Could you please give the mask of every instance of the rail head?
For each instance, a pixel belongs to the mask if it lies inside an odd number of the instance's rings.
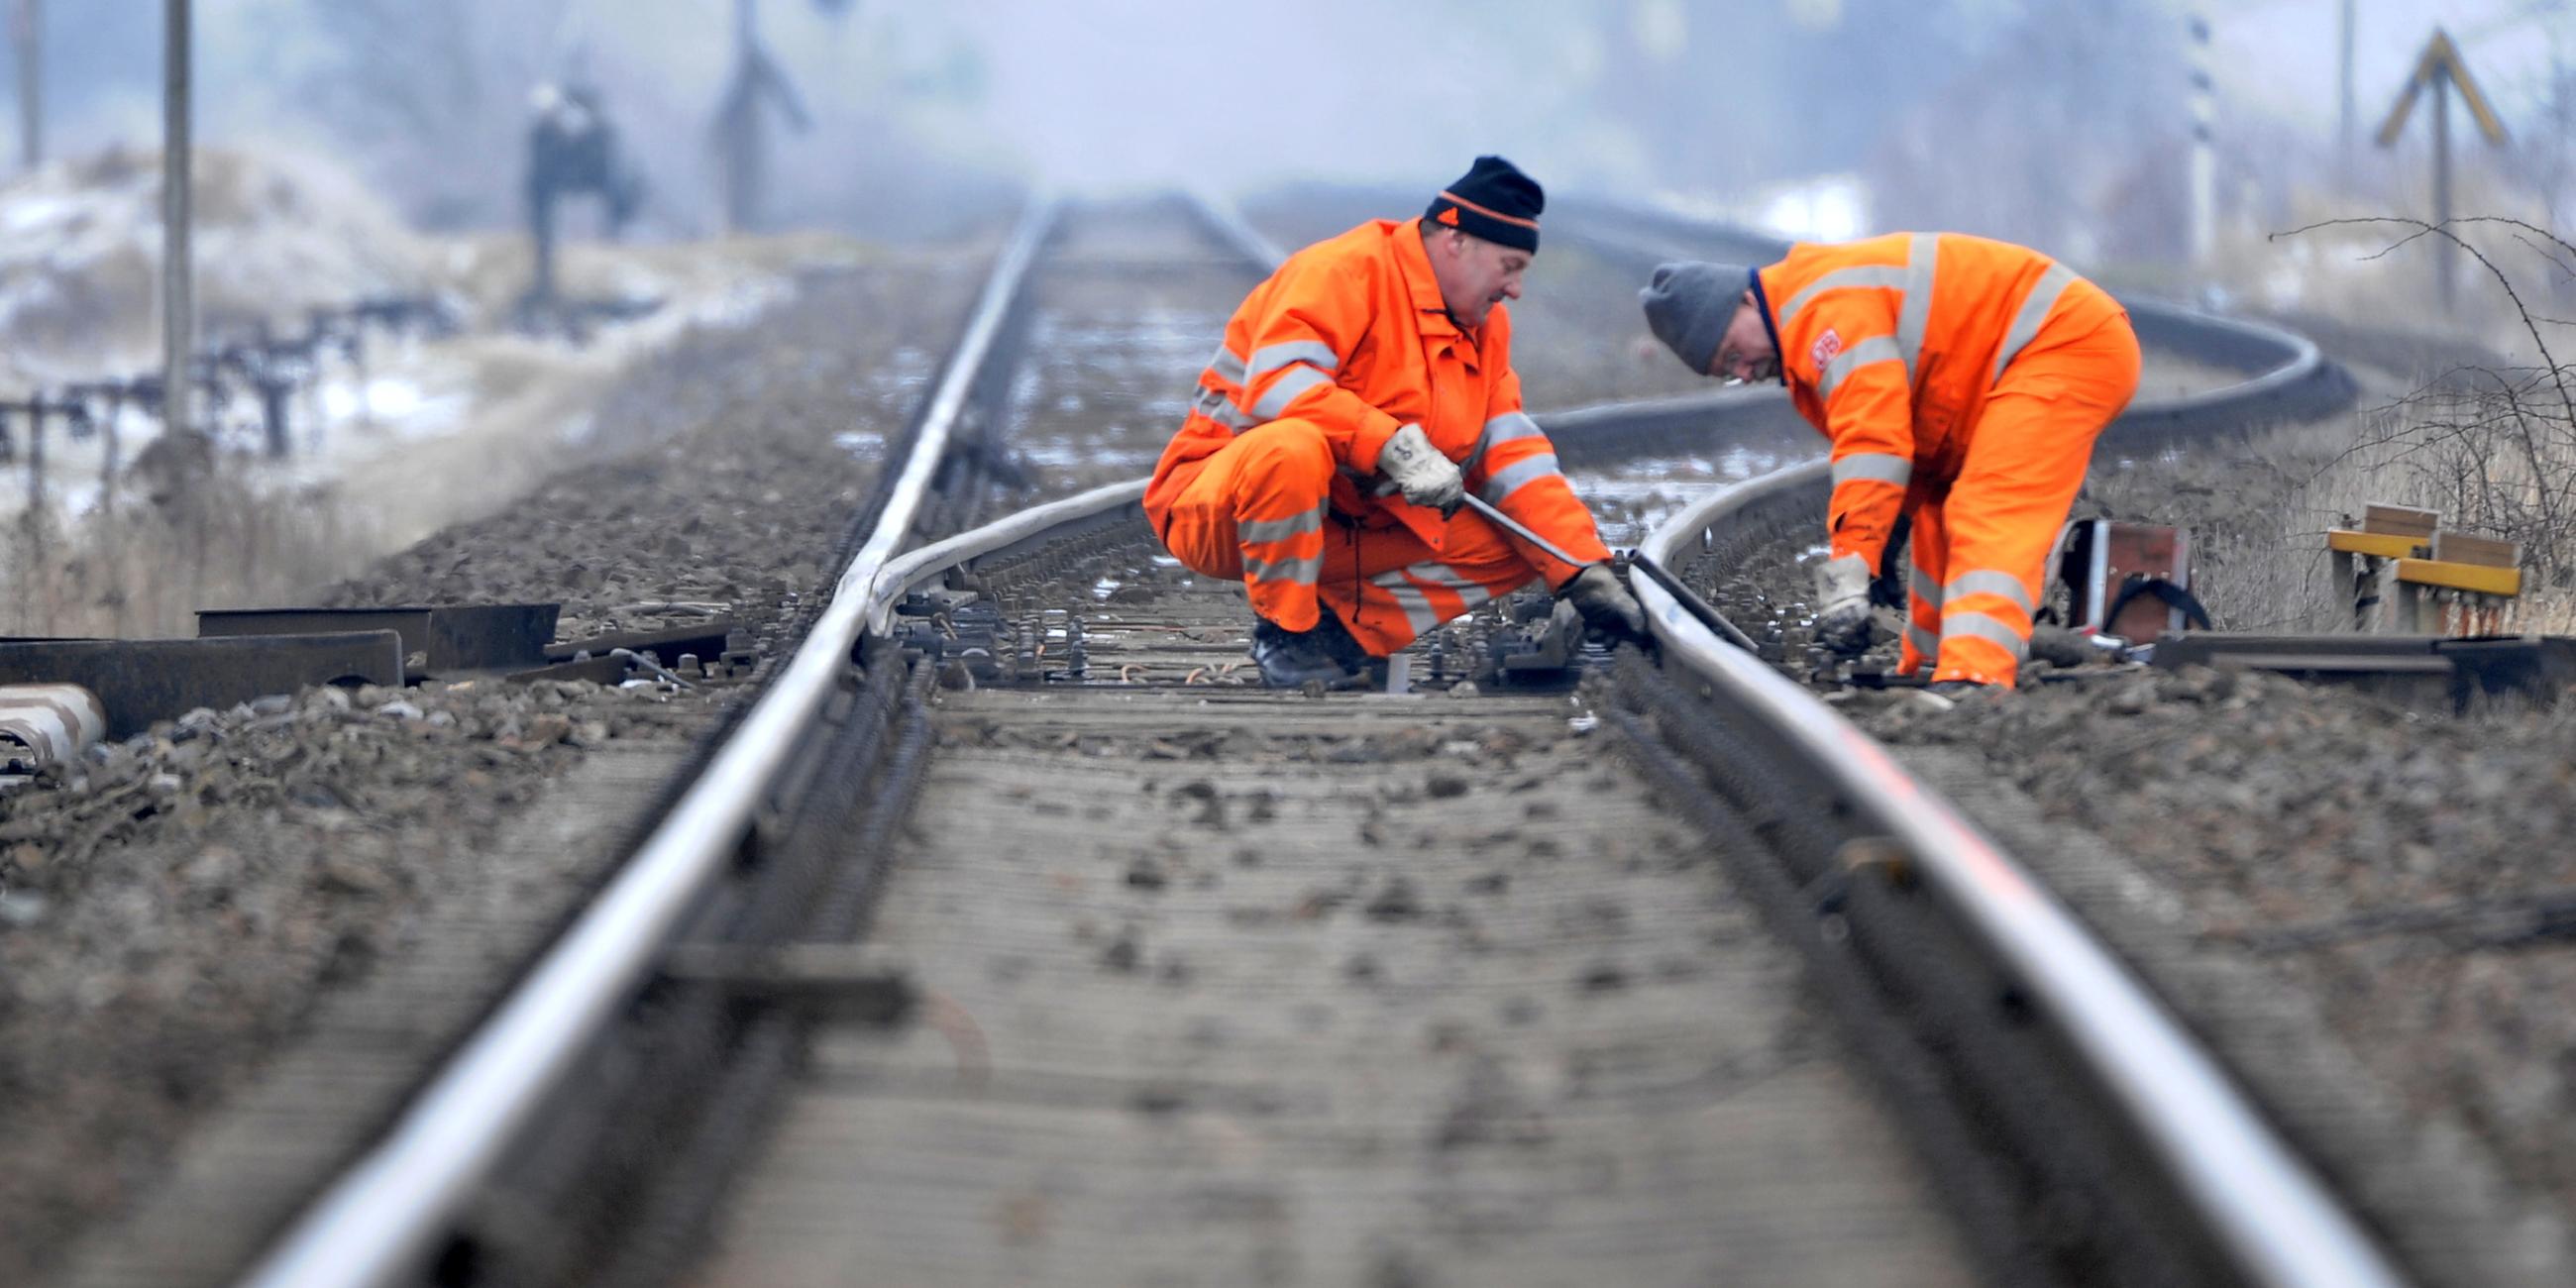
[[[1287,250],[1253,226],[1234,203],[1213,193],[1194,189],[1184,193],[1184,199],[1194,214],[1221,240],[1258,266],[1265,273],[1274,272],[1288,257]]]
[[[883,629],[897,597],[941,569],[1118,513],[1141,499],[1143,481],[1115,484],[1022,513],[898,559],[983,362],[1057,215],[1054,201],[1034,202],[1004,247],[954,357],[933,393],[878,524],[845,569],[811,631],[706,770],[593,903],[370,1151],[274,1242],[244,1282],[263,1288],[358,1288],[390,1282],[419,1261],[610,1016],[645,981],[661,945],[735,852],[765,786],[775,779],[837,685],[863,632]],[[2211,1218],[2264,1284],[2369,1285],[2396,1282],[2359,1234],[2227,1086],[2223,1077],[2029,878],[1893,764],[1874,744],[1766,667],[1717,640],[1652,584],[1638,588],[1672,657],[1755,705],[1776,708],[1809,754],[1850,763],[1865,785],[1856,798],[1881,801],[1890,828],[2049,1001],[2081,1003],[2078,1044],[2139,1113],[2194,1195],[2244,1202],[2235,1219]],[[1226,206],[1201,197],[1192,203],[1228,243],[1272,267],[1280,254]],[[1685,531],[1695,537],[1716,511],[1705,501],[1657,533],[1650,552],[1665,559]],[[1789,484],[1765,479],[1711,499]],[[1756,407],[1773,399],[1727,397],[1726,404]]]
[[[2178,1191],[2250,1282],[2273,1288],[2391,1288],[2405,1281],[2351,1214],[2260,1115],[2217,1063],[2077,919],[2007,853],[1855,726],[1765,662],[1721,640],[1660,587],[1640,578],[1634,585],[1667,666],[1684,666],[1773,730],[1790,753],[1811,764],[1907,852],[1926,884],[2062,1028],[2074,1050],[2169,1170]],[[1669,565],[1729,514],[1786,490],[1822,486],[1829,464],[1817,461],[1708,493],[1649,535],[1642,552]]]
[[[1034,201],[1008,239],[929,403],[874,529],[843,571],[831,602],[726,743],[576,923],[541,957],[524,981],[415,1098],[382,1139],[289,1227],[243,1281],[258,1288],[366,1288],[394,1281],[416,1266],[604,1025],[646,979],[663,944],[734,855],[769,784],[775,781],[837,687],[865,625],[871,591],[881,570],[910,533],[976,378],[1057,215],[1056,201]]]
[[[949,568],[1001,553],[1026,543],[1052,541],[1101,524],[1141,516],[1141,501],[1150,480],[1141,478],[1102,486],[1067,498],[1018,511],[986,525],[915,550],[882,566],[866,593],[866,629],[873,634],[883,634],[891,628],[895,605],[906,593]]]

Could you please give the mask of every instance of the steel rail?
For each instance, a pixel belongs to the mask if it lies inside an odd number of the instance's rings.
[[[1142,478],[1104,485],[1076,495],[1016,512],[993,522],[921,548],[885,564],[866,593],[866,615],[868,632],[882,634],[891,627],[895,603],[902,595],[946,569],[1000,552],[1023,541],[1048,541],[1067,536],[1090,522],[1122,520],[1131,507],[1141,521],[1141,501],[1149,480]]]
[[[615,877],[495,1014],[417,1096],[388,1134],[290,1227],[244,1281],[255,1288],[357,1288],[382,1284],[415,1266],[598,1032],[647,979],[656,955],[694,903],[724,869],[751,825],[758,805],[838,685],[863,630],[869,587],[910,532],[968,395],[1057,212],[1053,200],[1039,200],[1026,212],[1005,245],[931,402],[876,528],[848,565],[812,630],[700,776]]]
[[[1191,190],[1183,196],[1195,215],[1208,225],[1218,237],[1246,258],[1261,266],[1263,273],[1273,272],[1288,258],[1288,252],[1275,241],[1257,230],[1233,203],[1202,190]]]
[[[1634,586],[1669,665],[1678,663],[1717,687],[1726,699],[1774,729],[1906,850],[1926,883],[2035,998],[2171,1174],[2180,1193],[2232,1261],[2254,1283],[2273,1288],[2391,1288],[2405,1281],[2357,1221],[2242,1095],[2219,1066],[2053,895],[1934,791],[1903,769],[1882,747],[1772,666],[1720,640],[1659,586],[1640,578]],[[1828,478],[1829,464],[1820,460],[1710,492],[1651,533],[1641,550],[1667,563],[1729,513],[1784,490],[1817,486]]]
[[[2143,1137],[2223,1252],[2254,1283],[2271,1288],[2393,1288],[2404,1280],[2360,1225],[2235,1087],[2222,1069],[2081,924],[2020,865],[1857,728],[1753,655],[1725,643],[1662,587],[1642,577],[1633,586],[1669,659],[1717,685],[1816,764],[1914,858],[1930,889],[2060,1023],[2077,1055]],[[2312,342],[2276,327],[2150,304],[2143,309],[2164,332],[2197,330],[2199,352],[2259,353],[2273,364],[2239,385],[2138,404],[2130,418],[2210,424],[2319,375],[2324,360]],[[1134,479],[1029,510],[920,550],[887,566],[872,592],[871,621],[878,630],[891,620],[893,601],[942,570],[1052,535],[1061,527],[1103,521],[1136,504],[1146,483]],[[1778,415],[1787,408],[1777,392],[1732,388],[1690,397],[1604,405],[1544,416],[1548,432],[1616,434],[1688,416],[1726,420]],[[1822,459],[1714,492],[1655,530],[1640,551],[1667,565],[1721,515],[1777,492],[1819,484],[1830,468]],[[1192,201],[1219,230],[1249,227],[1229,206],[1193,193]]]
[[[897,598],[939,571],[1136,505],[1145,483],[1134,479],[1047,504],[897,558],[976,374],[1056,215],[1053,202],[1039,202],[1015,228],[935,395],[879,525],[845,570],[810,634],[699,780],[525,982],[416,1099],[384,1139],[286,1231],[244,1282],[260,1288],[352,1288],[383,1283],[422,1256],[618,1005],[647,978],[654,954],[746,834],[760,795],[817,717],[862,633],[884,631]],[[1889,815],[1883,820],[2044,998],[2067,990],[2126,999],[2100,1013],[2145,1029],[2131,1034],[2100,1018],[2072,1030],[2086,1056],[2141,1045],[2160,1054],[2146,1072],[2097,1069],[2124,1099],[2136,1098],[2152,1139],[2190,1182],[2185,1190],[2261,1200],[2242,1214],[2213,1213],[2211,1223],[2267,1285],[2396,1284],[2375,1250],[2234,1093],[2216,1069],[2030,878],[1849,725],[1751,657],[1721,644],[1656,585],[1637,586],[1658,633],[1690,669],[1785,714],[1784,733],[1830,763],[1846,763],[1871,786],[1855,796]],[[1639,404],[1613,404],[1541,416],[1544,425],[1614,433],[1631,418],[1777,416],[1786,400],[1746,389]],[[1223,240],[1270,269],[1285,256],[1228,205],[1191,193],[1190,204]],[[1651,552],[1665,559],[1692,515],[1818,477],[1822,462],[1726,490],[1656,532]],[[2224,412],[2238,386],[2183,398],[2193,416]],[[2237,1121],[2246,1131],[2234,1149],[2207,1145],[2210,1124]],[[2296,382],[2287,364],[2248,385]],[[2070,983],[2052,953],[2081,960]]]
[[[2163,300],[2116,293],[2142,340],[2198,360],[2244,372],[2248,380],[2220,388],[2133,403],[2122,421],[2153,422],[2192,417],[2210,409],[2240,413],[2249,401],[2276,396],[2323,374],[2328,365],[2313,341],[2281,327],[2254,319],[2220,316]],[[1730,262],[1764,263],[1788,253],[1791,241],[1733,226],[1656,209],[1578,197],[1557,202],[1574,220],[1563,235],[1610,257],[1641,264],[1647,259],[1688,257],[1705,246]]]

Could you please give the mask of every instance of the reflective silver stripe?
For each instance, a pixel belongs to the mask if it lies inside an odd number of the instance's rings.
[[[1435,583],[1458,593],[1467,609],[1471,610],[1494,597],[1487,588],[1444,564],[1433,562],[1425,562],[1410,566],[1402,571],[1417,579]]]
[[[1937,610],[1944,601],[1943,588],[1934,582],[1919,568],[1910,568],[1908,585],[1911,595],[1916,599]]]
[[[1815,296],[1831,290],[1861,288],[1905,288],[1910,284],[1911,270],[1907,265],[1865,265],[1837,269],[1822,275],[1792,297],[1774,318],[1776,327],[1785,332],[1793,319]]]
[[[1255,378],[1288,365],[1301,362],[1327,372],[1337,370],[1339,358],[1330,347],[1320,341],[1300,340],[1264,346],[1252,352],[1248,365],[1249,377]]]
[[[2034,614],[2037,606],[2020,578],[1999,570],[1986,569],[1967,572],[1951,579],[1945,586],[1945,602],[1972,594],[1994,594],[2010,599],[2027,614]]]
[[[1539,478],[1560,475],[1558,458],[1552,453],[1541,453],[1494,472],[1479,491],[1479,495],[1489,503],[1500,504],[1521,487]]]
[[[1897,324],[1896,342],[1907,368],[1909,386],[1913,379],[1928,323],[1928,313],[1933,298],[1938,251],[1937,234],[1917,233],[1911,236],[1903,296]]]
[[[2053,263],[2034,283],[2014,317],[1995,360],[1992,380],[1998,381],[2010,362],[2033,338],[2046,319],[2060,295],[2076,279],[2076,275],[2061,264]]]
[[[1221,344],[1209,364],[1208,369],[1234,384],[1243,385],[1246,381],[1246,361]]]
[[[1306,513],[1283,519],[1242,521],[1238,525],[1238,539],[1243,542],[1263,542],[1281,540],[1321,530],[1326,505],[1320,503],[1316,508]]]
[[[1544,436],[1533,419],[1518,411],[1505,413],[1489,420],[1480,432],[1476,444],[1460,463],[1462,471],[1472,471],[1478,468],[1491,447],[1497,443]]]
[[[2024,635],[2008,624],[1990,615],[1976,611],[1952,609],[1945,611],[1942,622],[1943,637],[1971,636],[1987,640],[2006,648],[2017,661],[2026,655],[2028,641]]]
[[[1903,361],[1904,356],[1896,339],[1888,336],[1874,336],[1851,345],[1825,364],[1820,375],[1819,392],[1822,399],[1829,400],[1842,380],[1854,369],[1883,362]]]
[[[1534,420],[1522,412],[1516,411],[1502,414],[1488,421],[1480,438],[1487,445],[1541,436],[1543,432]]]
[[[1275,561],[1266,561],[1246,556],[1243,562],[1246,578],[1256,580],[1274,582],[1290,582],[1312,586],[1319,581],[1323,560],[1320,554],[1312,557]]]
[[[1938,652],[1940,637],[1938,633],[1914,624],[1909,623],[1906,629],[1906,639],[1920,657],[1935,657]]]
[[[1223,391],[1211,388],[1203,390],[1194,407],[1199,413],[1227,427],[1238,434],[1260,423],[1241,412]]]
[[[1885,453],[1856,453],[1833,460],[1831,467],[1831,484],[1835,487],[1852,480],[1867,480],[1887,483],[1902,487],[1910,482],[1912,462],[1908,457]]]
[[[1409,625],[1417,636],[1437,627],[1443,619],[1433,609],[1424,591],[1408,582],[1401,570],[1381,574],[1371,579],[1371,583],[1386,589],[1406,616]]]
[[[1332,377],[1310,366],[1292,364],[1293,368],[1282,374],[1254,406],[1251,413],[1255,420],[1264,422],[1277,418],[1298,396],[1317,386],[1331,383]]]

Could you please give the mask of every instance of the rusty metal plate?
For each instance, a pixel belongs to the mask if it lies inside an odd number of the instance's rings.
[[[718,617],[699,624],[646,631],[617,633],[548,644],[543,650],[545,659],[556,662],[570,661],[580,651],[603,657],[612,649],[623,648],[639,654],[652,653],[666,666],[674,665],[683,654],[693,654],[710,663],[723,655],[732,626],[730,617]]]
[[[2059,566],[2072,595],[2071,611],[2076,628],[2140,642],[2187,628],[2182,611],[2153,596],[2138,595],[2121,604],[2121,591],[2133,581],[2162,580],[2185,592],[2191,589],[2189,533],[2176,527],[2107,520],[2085,520],[2070,524]]]
[[[105,710],[108,738],[122,739],[198,707],[223,708],[271,694],[289,694],[307,686],[338,682],[397,686],[403,682],[402,638],[390,629],[338,633],[161,640],[59,640],[0,643],[0,684],[68,683],[95,693]]]
[[[204,610],[197,613],[200,638],[318,634],[392,629],[402,637],[404,657],[420,654],[426,673],[523,668],[544,665],[561,607],[557,603],[411,606],[367,608],[306,608]]]

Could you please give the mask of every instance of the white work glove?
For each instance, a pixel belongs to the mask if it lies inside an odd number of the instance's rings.
[[[1460,468],[1434,447],[1418,424],[1405,424],[1395,431],[1380,451],[1379,468],[1411,504],[1437,508],[1445,518],[1453,514],[1464,501],[1464,483]]]
[[[1829,559],[1815,569],[1817,611],[1812,630],[1815,641],[1833,652],[1848,656],[1864,652],[1871,643],[1871,611],[1867,595],[1871,576],[1867,562],[1855,553]]]
[[[1564,585],[1560,595],[1575,607],[1589,627],[1615,640],[1623,639],[1641,641],[1646,639],[1645,621],[1641,606],[1607,563],[1597,563],[1585,567]]]

